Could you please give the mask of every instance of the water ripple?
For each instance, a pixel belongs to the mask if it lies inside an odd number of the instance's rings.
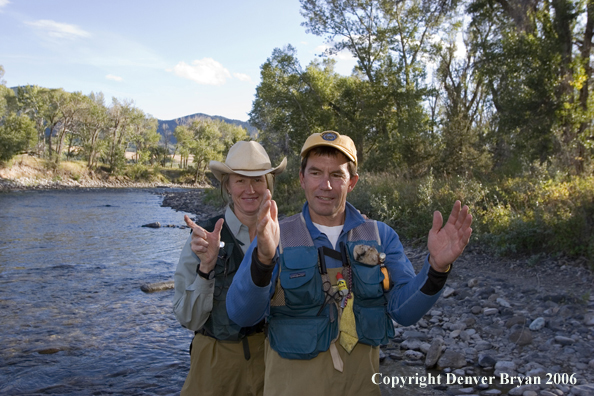
[[[172,279],[179,254],[188,235],[187,230],[175,228],[147,229],[141,225],[158,221],[163,224],[183,225],[183,214],[160,206],[161,198],[149,191],[129,190],[93,190],[89,191],[55,191],[0,194],[0,346],[0,395],[137,395],[142,394],[161,395],[178,394],[189,368],[188,346],[193,334],[180,326],[173,315],[171,305],[173,290],[146,295],[140,291],[140,284]]]

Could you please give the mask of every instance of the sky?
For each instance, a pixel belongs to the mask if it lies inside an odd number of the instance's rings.
[[[290,44],[295,47],[301,65],[305,66],[323,52],[326,45],[323,38],[306,33],[298,0],[117,0],[86,1],[80,0],[0,0],[0,63],[5,69],[4,79],[8,87],[31,84],[47,88],[61,88],[70,92],[103,92],[108,106],[112,97],[122,100],[132,100],[137,108],[161,120],[169,120],[196,113],[201,113],[247,121],[260,79],[260,67],[272,54],[273,50]],[[336,72],[347,75],[356,63],[352,57],[343,54],[338,57]]]

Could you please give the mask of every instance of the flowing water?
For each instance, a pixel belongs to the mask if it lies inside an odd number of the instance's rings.
[[[188,347],[193,334],[179,325],[172,312],[173,290],[146,294],[140,290],[141,284],[172,280],[179,254],[188,234],[188,230],[177,228],[145,228],[141,225],[158,221],[162,224],[183,225],[183,213],[160,207],[161,197],[148,190],[106,190],[96,190],[15,192],[0,194],[0,395],[161,395],[178,394],[189,368]]]

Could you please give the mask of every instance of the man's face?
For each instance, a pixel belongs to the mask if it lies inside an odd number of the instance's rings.
[[[341,152],[334,156],[320,156],[312,153],[308,158],[306,167],[303,173],[300,173],[300,183],[305,192],[306,198],[309,204],[310,215],[313,222],[327,226],[336,226],[344,223],[344,215],[347,195],[355,186],[358,180],[358,176],[350,177],[348,169],[348,160]]]

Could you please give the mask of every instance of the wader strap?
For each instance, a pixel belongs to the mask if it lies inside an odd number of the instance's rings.
[[[334,367],[336,370],[342,373],[343,371],[343,362],[340,356],[336,346],[336,342],[332,342],[329,349],[332,359]]]
[[[250,360],[251,354],[250,356],[249,343],[247,337],[243,337],[245,338],[242,338],[242,342],[244,354],[245,361]]]

